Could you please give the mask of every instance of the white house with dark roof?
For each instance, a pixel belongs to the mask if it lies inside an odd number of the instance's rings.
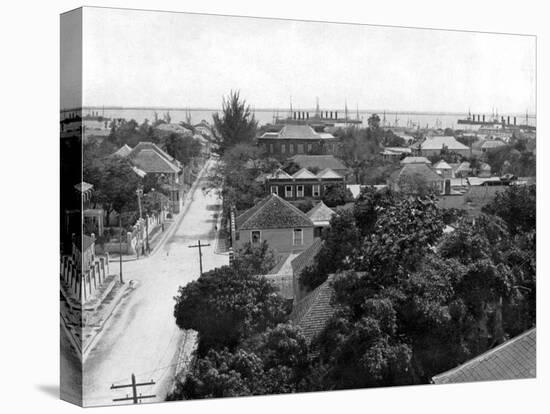
[[[266,241],[270,248],[279,253],[296,253],[307,249],[313,242],[314,224],[307,215],[287,201],[275,194],[271,194],[235,218],[235,230],[232,235],[232,243],[235,250],[250,242],[254,246]]]

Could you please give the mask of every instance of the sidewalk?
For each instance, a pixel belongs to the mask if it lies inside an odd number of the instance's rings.
[[[135,286],[133,280],[123,284],[118,280],[118,275],[112,275],[105,281],[105,288],[98,297],[93,300],[91,304],[86,304],[83,308],[75,307],[74,301],[64,294],[63,290],[60,291],[60,308],[61,324],[69,340],[83,363],[97,342],[106,324],[123,300]]]

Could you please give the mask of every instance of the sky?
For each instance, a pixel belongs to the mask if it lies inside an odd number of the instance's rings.
[[[441,112],[491,112],[494,107],[501,113],[534,113],[536,96],[536,41],[534,36],[526,36],[312,22],[98,8],[85,8],[83,14],[83,106],[165,107],[180,108],[192,107],[219,108],[223,97],[231,90],[240,90],[241,95],[254,108],[288,108],[291,99],[295,108],[314,108],[317,96],[323,109],[341,109],[347,101],[348,108]],[[62,97],[62,107],[71,107],[71,101]]]

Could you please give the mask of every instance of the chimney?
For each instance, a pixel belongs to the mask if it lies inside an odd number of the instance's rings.
[[[516,124],[516,118],[514,115],[514,127]]]
[[[333,113],[331,110],[330,114],[330,118],[333,119]]]
[[[338,119],[338,113],[336,110],[335,114],[335,118]]]
[[[306,115],[307,119],[309,119],[309,112],[307,112]]]
[[[444,194],[447,195],[451,194],[451,180],[449,179],[445,179],[444,186]]]
[[[507,124],[510,125],[510,116],[508,116],[507,119]]]

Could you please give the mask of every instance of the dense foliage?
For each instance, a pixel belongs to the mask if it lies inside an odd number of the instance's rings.
[[[256,333],[260,333],[284,320],[288,310],[283,299],[277,295],[275,289],[268,280],[262,277],[243,271],[243,267],[224,266],[205,273],[196,280],[179,289],[174,312],[176,323],[181,329],[192,329],[199,332],[199,341],[198,354],[204,356],[210,348],[219,350],[226,347],[232,350],[244,339]]]
[[[257,129],[257,122],[249,107],[244,100],[241,100],[239,91],[231,91],[228,97],[223,98],[221,115],[217,114],[213,114],[213,118],[215,129],[215,138],[218,145],[218,150],[221,155],[228,149],[240,143],[246,143],[250,144],[255,137]]]

